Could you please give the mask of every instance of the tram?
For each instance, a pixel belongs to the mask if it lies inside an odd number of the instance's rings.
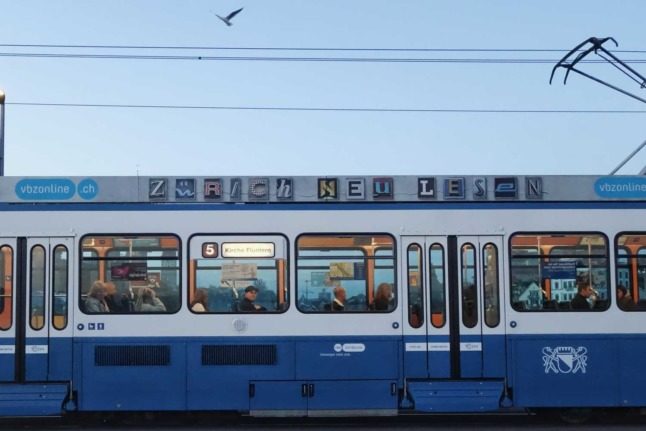
[[[603,407],[646,407],[646,375],[640,366],[646,354],[646,178],[634,176],[343,176],[335,177],[189,177],[0,178],[0,416],[48,416],[87,412],[188,411],[233,412],[255,416],[398,415],[410,413],[502,412]]]

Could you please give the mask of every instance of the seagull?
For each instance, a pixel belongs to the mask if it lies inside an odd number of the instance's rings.
[[[239,9],[234,11],[229,14],[225,17],[215,14],[218,18],[222,20],[227,26],[231,26],[232,25],[231,20],[234,17],[240,12],[244,9],[242,8]]]

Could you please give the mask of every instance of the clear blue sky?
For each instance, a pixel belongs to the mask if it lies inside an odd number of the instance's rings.
[[[562,86],[563,69],[552,86],[548,84],[551,69],[562,53],[326,52],[91,50],[0,47],[0,52],[233,56],[452,58],[526,58],[555,60],[546,64],[389,63],[334,62],[198,61],[0,57],[0,87],[7,95],[5,134],[5,175],[101,176],[105,175],[299,175],[606,174],[646,138],[646,114],[518,114],[318,112],[223,110],[123,109],[24,106],[10,104],[20,102],[105,104],[282,107],[449,109],[646,110],[646,105],[576,75]],[[600,1],[432,0],[240,0],[212,1],[199,0],[0,0],[0,44],[130,45],[228,47],[429,48],[569,49],[590,36],[614,36],[623,50],[646,50],[646,0]],[[607,65],[585,64],[580,68],[646,97],[646,92]],[[244,10],[234,18],[232,27],[225,26],[210,11],[223,15],[244,5]],[[620,172],[637,173],[646,163],[646,150]],[[622,53],[619,58],[646,60],[646,53]],[[632,66],[646,76],[646,63]]]

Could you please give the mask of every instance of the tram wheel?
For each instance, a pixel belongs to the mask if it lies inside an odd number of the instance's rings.
[[[593,411],[589,408],[568,408],[564,409],[559,409],[558,414],[559,418],[564,422],[572,425],[585,423],[591,419]]]

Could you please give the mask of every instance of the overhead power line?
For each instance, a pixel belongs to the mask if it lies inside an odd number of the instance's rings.
[[[283,107],[275,106],[225,106],[203,105],[153,105],[121,104],[81,103],[57,103],[35,102],[7,102],[6,105],[38,107],[96,108],[127,109],[164,109],[187,110],[225,110],[238,111],[242,110],[251,111],[289,111],[312,112],[356,112],[379,113],[461,113],[484,114],[646,114],[646,110],[589,110],[567,109],[494,109],[490,108],[478,109],[422,108],[372,108],[350,107],[307,107],[287,106]]]
[[[279,62],[331,62],[376,63],[461,63],[484,64],[553,64],[555,59],[494,58],[417,58],[411,57],[405,58],[371,57],[285,57],[263,56],[207,56],[185,55],[163,55],[97,54],[61,53],[33,53],[23,52],[19,53],[5,52],[0,52],[0,57],[47,58],[80,59],[110,59],[133,60],[200,61],[256,61]],[[646,59],[633,59],[623,61],[627,63],[646,63]],[[606,63],[606,60],[585,60],[581,63]]]
[[[121,45],[57,44],[0,44],[0,47],[25,48],[72,49],[118,49],[159,50],[226,50],[243,51],[247,50],[258,51],[295,51],[306,52],[311,51],[368,52],[506,52],[525,53],[542,52],[565,53],[570,49],[544,49],[522,48],[397,48],[353,47],[348,48],[340,47],[267,47],[203,46],[179,45],[172,46],[156,45]],[[646,53],[646,50],[614,50],[618,53]]]

